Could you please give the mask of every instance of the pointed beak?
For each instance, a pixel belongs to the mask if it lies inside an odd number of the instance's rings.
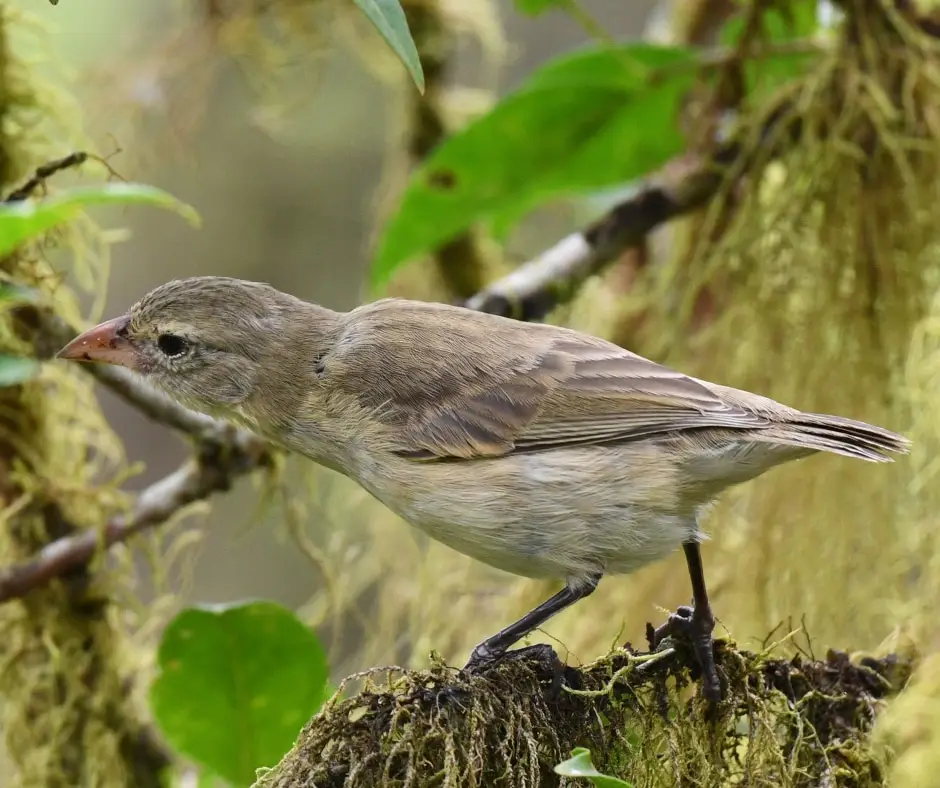
[[[126,314],[102,323],[79,335],[57,353],[57,358],[85,362],[97,362],[121,366],[133,369],[137,363],[137,352],[126,335],[130,319]]]

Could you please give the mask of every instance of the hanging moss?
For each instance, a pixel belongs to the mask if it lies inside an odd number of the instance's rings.
[[[0,724],[12,770],[3,776],[9,788],[117,788],[121,786],[157,788],[167,757],[150,737],[130,697],[129,671],[135,662],[107,583],[85,566],[42,589],[0,607]],[[45,364],[35,379],[0,389],[0,563],[7,566],[31,557],[52,541],[87,528],[98,528],[126,507],[126,500],[117,490],[123,457],[118,442],[106,424],[95,399],[91,381],[71,371]],[[29,39],[30,22],[5,3],[0,4],[0,192],[7,196],[35,166],[69,152],[61,146],[72,130],[65,98],[39,82],[16,50],[25,43],[34,55],[43,50],[41,36]],[[24,248],[0,260],[0,277],[36,292],[35,302],[0,310],[0,353],[31,354],[47,309],[78,324],[77,300],[38,247]],[[58,236],[75,251],[75,275],[81,283],[98,284],[104,247],[94,229],[85,224]]]

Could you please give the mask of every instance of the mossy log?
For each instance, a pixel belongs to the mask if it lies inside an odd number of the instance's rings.
[[[443,666],[419,672],[390,669],[380,684],[371,670],[360,693],[344,700],[340,693],[307,724],[293,749],[277,767],[260,776],[255,788],[317,788],[459,786],[505,786],[534,788],[587,783],[558,776],[553,768],[579,746],[590,747],[596,767],[639,788],[674,786],[849,786],[863,788],[884,785],[885,754],[870,743],[870,732],[881,704],[906,684],[913,668],[909,659],[896,657],[851,659],[843,652],[830,651],[823,660],[801,655],[786,659],[740,650],[727,640],[716,643],[725,699],[715,708],[698,696],[694,658],[680,643],[651,654],[624,648],[580,669],[529,659],[507,659],[479,675],[467,675]]]

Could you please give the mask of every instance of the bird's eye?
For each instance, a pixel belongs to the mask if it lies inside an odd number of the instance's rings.
[[[168,357],[176,357],[181,355],[185,352],[187,345],[187,341],[176,335],[166,333],[158,335],[157,342],[157,346],[164,355]]]

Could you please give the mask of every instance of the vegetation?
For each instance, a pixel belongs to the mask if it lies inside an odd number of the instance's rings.
[[[195,225],[198,211],[159,189],[125,181],[99,155],[61,149],[79,124],[14,46],[30,27],[5,1],[0,8],[0,336],[0,721],[11,766],[9,786],[180,786],[194,768],[204,785],[274,786],[634,786],[926,786],[936,783],[940,734],[938,491],[936,453],[940,439],[940,225],[934,214],[940,191],[940,25],[932,4],[892,0],[839,0],[824,17],[816,0],[695,2],[675,13],[671,43],[612,40],[577,0],[515,0],[524,14],[567,13],[592,42],[549,60],[503,97],[456,118],[447,73],[461,29],[475,35],[485,57],[501,50],[489,2],[461,9],[443,0],[354,0],[328,12],[320,2],[208,3],[203,9],[212,47],[229,52],[252,76],[272,77],[282,54],[322,44],[331,25],[352,24],[367,56],[394,74],[411,122],[388,183],[370,270],[371,293],[437,298],[523,319],[567,322],[701,377],[751,389],[806,409],[861,418],[909,434],[916,449],[909,459],[887,468],[820,458],[783,469],[728,496],[714,511],[705,565],[725,636],[718,650],[727,699],[715,710],[697,698],[695,664],[682,641],[648,652],[632,646],[660,607],[687,599],[686,574],[672,560],[612,582],[551,624],[564,665],[510,658],[485,675],[468,677],[453,669],[476,640],[547,594],[541,583],[500,578],[437,545],[401,546],[402,526],[363,493],[342,486],[327,505],[366,512],[365,524],[318,544],[304,532],[305,502],[285,503],[285,457],[256,437],[177,408],[114,369],[66,370],[48,360],[81,324],[80,295],[99,298],[106,286],[108,236],[85,211],[135,204],[174,210]],[[163,528],[245,475],[261,481],[262,501],[275,509],[325,578],[324,591],[296,612],[264,600],[178,610],[167,624],[139,605],[123,543],[142,547],[160,578],[187,543],[156,551],[139,536]],[[183,466],[135,497],[124,490],[132,469],[94,398],[95,381],[187,440],[192,453]],[[510,250],[531,223],[549,214],[585,225],[521,266]],[[355,628],[368,634],[351,661],[366,669],[343,678],[339,632]],[[502,597],[454,601],[454,588],[501,585]],[[102,174],[94,186],[62,185],[78,169]],[[310,469],[311,492],[323,474]]]

